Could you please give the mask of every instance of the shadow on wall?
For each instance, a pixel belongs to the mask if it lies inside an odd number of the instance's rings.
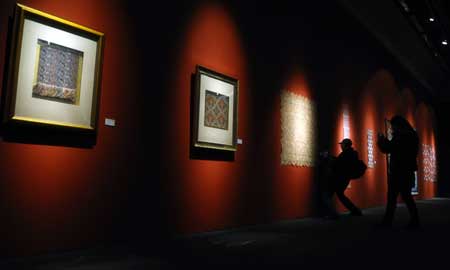
[[[36,125],[18,125],[2,126],[1,134],[4,141],[8,142],[38,145],[61,146],[79,148],[86,148],[90,149],[94,147],[97,139],[96,134],[85,131],[75,130],[71,130],[66,128],[54,127],[47,127]]]

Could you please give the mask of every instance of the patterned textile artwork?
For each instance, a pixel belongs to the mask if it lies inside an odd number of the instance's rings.
[[[72,49],[56,44],[48,42],[44,40],[38,39],[38,43],[37,47],[38,51],[37,68],[35,77],[35,81],[32,92],[32,96],[36,98],[42,98],[54,101],[62,102],[76,105],[78,102],[83,56],[83,52]]]
[[[391,124],[389,120],[386,120],[386,130],[387,136],[386,136],[388,140],[391,140],[393,137],[393,130]]]
[[[367,144],[368,150],[368,162],[367,166],[370,168],[374,168],[375,164],[373,145],[373,130],[371,129],[367,129],[367,136],[368,146]]]
[[[434,182],[436,182],[436,164],[435,153],[433,148],[431,145],[423,144],[422,145],[423,153],[424,179],[425,181]]]
[[[316,140],[315,133],[316,129],[315,116],[315,104],[306,98],[288,91],[282,91],[281,96],[281,165],[307,166],[310,167],[314,166],[316,149]]]
[[[211,90],[205,90],[205,114],[204,125],[210,127],[222,129],[227,130],[229,129],[229,124],[228,117],[230,108],[229,107],[229,96],[224,95],[210,91]]]

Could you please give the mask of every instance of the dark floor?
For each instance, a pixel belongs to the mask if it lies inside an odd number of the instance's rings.
[[[48,259],[25,258],[3,261],[0,265],[0,269],[69,269],[73,270],[110,269],[198,269],[262,268],[295,267],[297,269],[322,269],[326,268],[367,269],[395,268],[400,269],[450,269],[450,199],[436,198],[437,199],[417,201],[422,223],[421,230],[411,231],[403,228],[408,222],[408,214],[404,204],[399,204],[393,229],[378,229],[374,226],[380,221],[384,211],[382,207],[364,209],[362,218],[344,215],[338,220],[328,220],[316,218],[308,218],[234,230],[206,233],[181,238],[168,242],[167,246],[154,254],[149,255],[144,252],[133,252],[124,248],[118,248],[84,252],[80,252],[75,255]]]

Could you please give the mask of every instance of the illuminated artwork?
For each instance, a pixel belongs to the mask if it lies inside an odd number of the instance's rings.
[[[11,39],[11,60],[9,64],[4,110],[5,122],[24,125],[57,126],[93,134],[97,131],[98,109],[100,97],[101,69],[104,35],[97,31],[17,3],[12,33],[15,38]]]
[[[344,137],[342,138],[350,138],[350,118],[349,113],[347,109],[345,109],[343,113],[343,133]]]
[[[33,97],[41,98],[73,104],[76,104],[78,100],[82,69],[83,52],[76,50],[40,39],[37,40],[38,53],[36,81],[34,84],[32,92]]]
[[[423,164],[424,168],[423,167],[424,175],[424,180],[430,182],[436,182],[436,166],[435,153],[433,148],[431,145],[423,144],[422,145]]]
[[[281,144],[282,148],[281,155],[281,165],[307,166],[310,167],[314,166],[315,160],[316,139],[315,138],[315,106],[313,102],[302,96],[288,91],[282,91],[281,96]]]
[[[368,161],[367,166],[370,168],[374,168],[375,162],[373,152],[373,130],[369,129],[367,131],[367,136],[368,146],[367,144],[368,150]]]
[[[228,125],[229,103],[229,97],[221,94],[206,90],[205,93],[205,118],[204,120],[205,126],[227,130],[228,130]]]
[[[194,105],[193,130],[192,143],[194,147],[207,148],[230,151],[237,151],[237,113],[238,91],[238,80],[200,66],[196,67],[196,81]]]

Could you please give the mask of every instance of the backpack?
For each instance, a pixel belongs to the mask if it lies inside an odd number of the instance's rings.
[[[367,165],[360,159],[358,159],[355,163],[351,171],[350,175],[350,179],[357,179],[361,178],[364,174],[367,168]]]

